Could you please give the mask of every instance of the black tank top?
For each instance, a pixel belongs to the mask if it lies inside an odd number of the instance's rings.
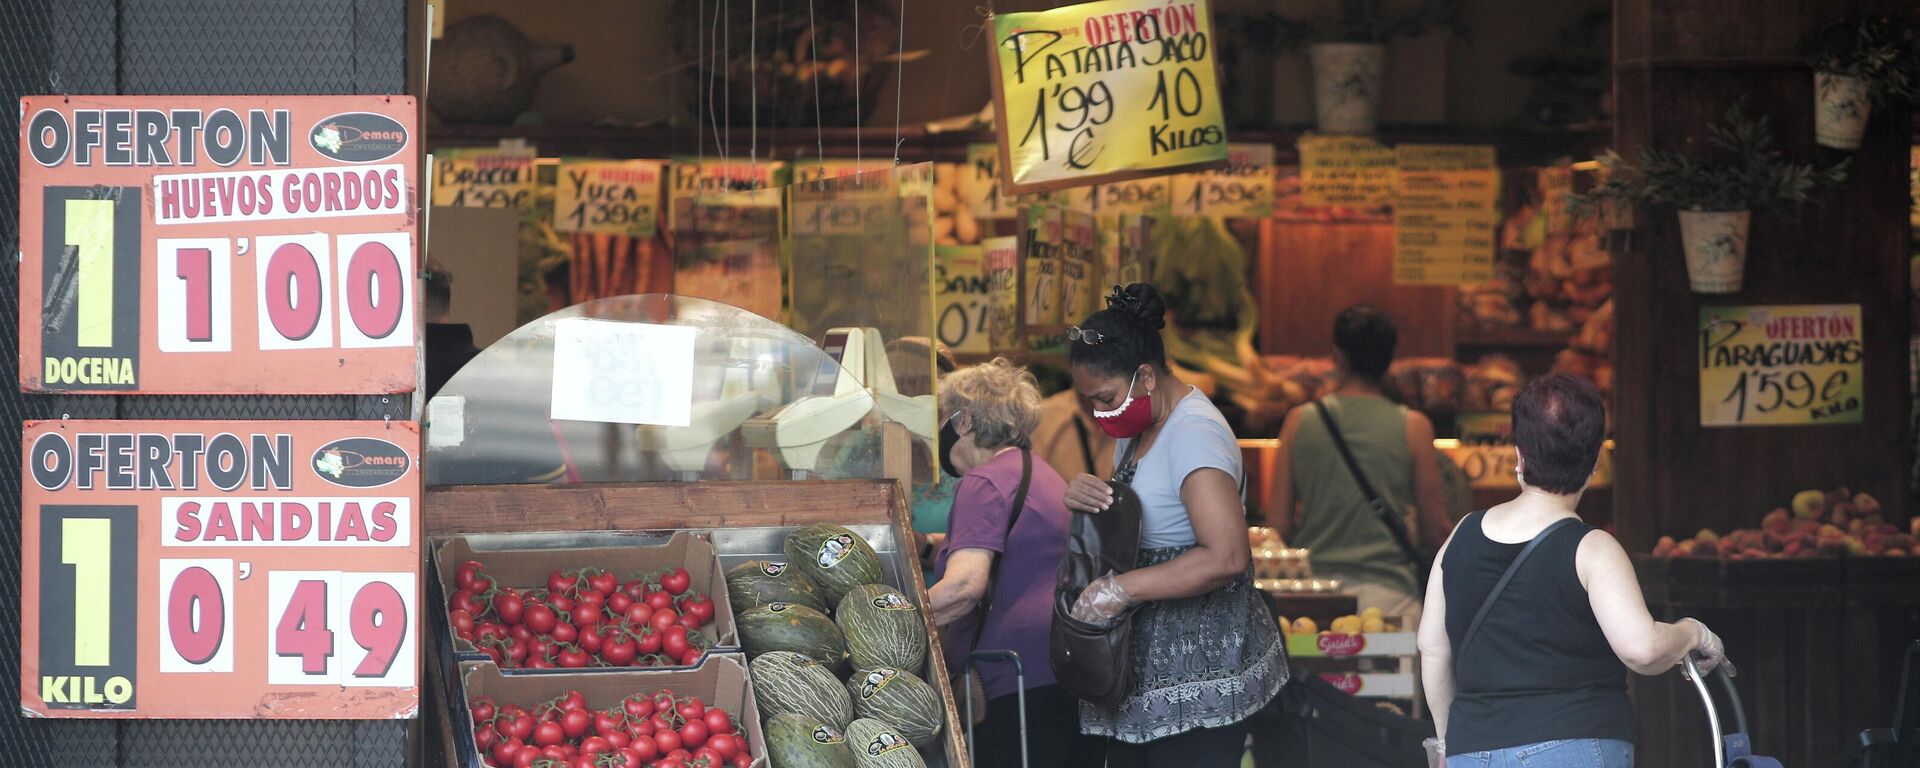
[[[1583,524],[1565,526],[1548,537],[1523,564],[1484,618],[1472,648],[1459,652],[1465,630],[1495,584],[1524,546],[1487,539],[1480,524],[1484,513],[1474,513],[1460,523],[1443,561],[1447,632],[1454,651],[1455,694],[1446,735],[1450,755],[1495,750],[1553,740],[1593,738],[1633,741],[1633,714],[1626,690],[1628,671],[1605,640],[1575,569],[1576,550],[1586,534],[1595,529]]]

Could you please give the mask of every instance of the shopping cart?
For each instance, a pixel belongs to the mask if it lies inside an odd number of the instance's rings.
[[[965,689],[958,693],[965,701],[966,731],[966,743],[970,761],[974,765],[980,765],[974,746],[973,677],[978,674],[975,667],[981,662],[1000,662],[1012,664],[1016,675],[1017,704],[1019,713],[1021,768],[1026,768],[1028,764],[1028,740],[1024,666],[1017,651],[975,651],[966,657]]]
[[[1734,673],[1731,663],[1724,660],[1709,674],[1719,682],[1730,705],[1734,723],[1734,732],[1723,734],[1719,713],[1705,679],[1699,670],[1691,653],[1683,660],[1685,676],[1694,686],[1700,695],[1706,710],[1713,736],[1714,768],[1783,768],[1778,759],[1753,755],[1744,708],[1732,681]]]

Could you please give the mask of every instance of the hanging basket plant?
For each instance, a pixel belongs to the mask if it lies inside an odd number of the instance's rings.
[[[1819,53],[1810,61],[1814,70],[1816,141],[1823,146],[1845,150],[1859,149],[1874,106],[1896,101],[1912,103],[1920,100],[1920,45],[1910,24],[1895,19],[1881,18],[1829,27]]]
[[[1677,208],[1691,287],[1695,292],[1714,294],[1739,292],[1743,280],[1752,212],[1797,207],[1811,201],[1816,191],[1844,182],[1846,161],[1824,169],[1786,159],[1775,146],[1768,117],[1749,118],[1742,100],[1729,107],[1719,122],[1711,126],[1705,151],[1671,151],[1642,146],[1630,161],[1610,151],[1599,161],[1608,172],[1606,181],[1573,199],[1576,211],[1584,215],[1607,215],[1618,203],[1640,206],[1671,205]]]

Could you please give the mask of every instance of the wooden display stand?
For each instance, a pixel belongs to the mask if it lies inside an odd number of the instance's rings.
[[[846,480],[842,481],[759,481],[580,485],[570,486],[534,485],[452,486],[428,489],[423,502],[423,527],[428,540],[455,534],[556,532],[654,531],[802,526],[822,522],[851,526],[890,526],[896,542],[911,542],[910,512],[902,485],[892,480]],[[930,643],[927,682],[939,690],[947,719],[939,744],[948,768],[967,768],[971,765],[939,634],[925,610]],[[446,692],[431,690],[446,683],[430,672],[423,700],[429,712],[429,739],[439,740],[451,752],[453,737],[445,719],[465,714],[442,711]],[[919,566],[898,568],[902,590],[926,604],[925,585]],[[438,662],[430,658],[424,670],[440,670]]]

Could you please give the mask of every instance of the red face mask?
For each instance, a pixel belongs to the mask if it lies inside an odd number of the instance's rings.
[[[1128,396],[1119,407],[1110,411],[1094,410],[1093,415],[1097,425],[1108,435],[1117,439],[1128,439],[1138,437],[1152,424],[1151,393],[1136,397],[1131,394],[1138,375],[1137,370],[1129,383]]]

